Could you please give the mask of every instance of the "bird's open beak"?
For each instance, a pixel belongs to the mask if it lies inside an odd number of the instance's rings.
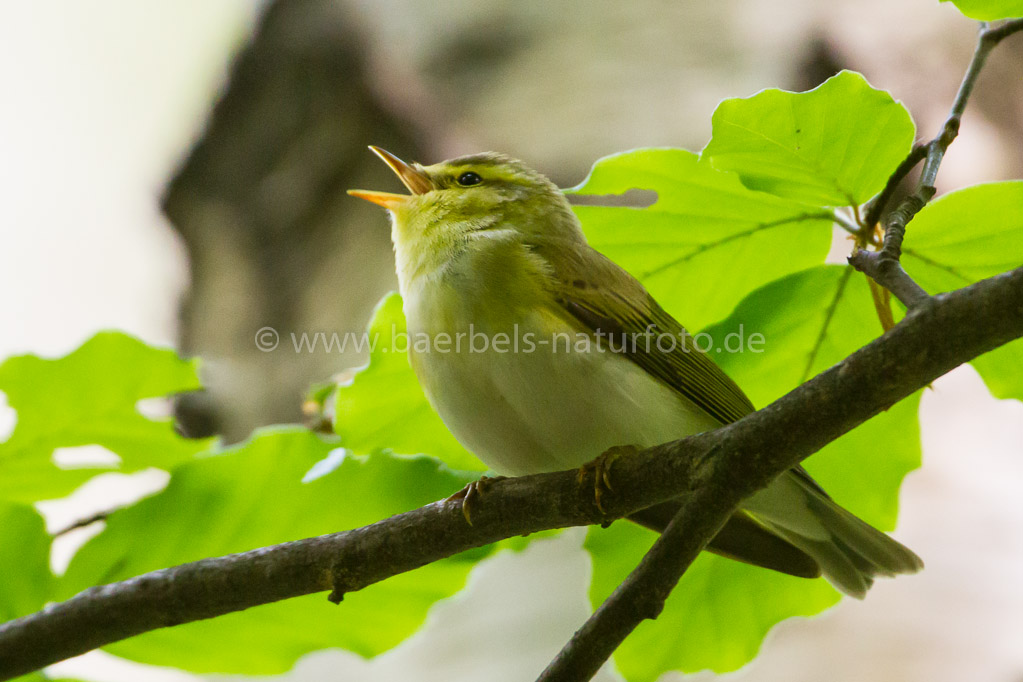
[[[436,188],[427,174],[402,160],[384,149],[371,145],[369,149],[379,156],[395,173],[413,195],[423,194]],[[391,210],[408,199],[408,195],[364,190],[348,190],[348,194],[371,202]]]

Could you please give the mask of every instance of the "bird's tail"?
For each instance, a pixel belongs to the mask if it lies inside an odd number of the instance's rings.
[[[790,471],[766,489],[751,498],[744,506],[764,526],[810,556],[818,563],[825,578],[838,589],[851,596],[862,599],[876,576],[890,577],[899,574],[918,572],[923,566],[921,559],[911,550],[860,519],[834,502],[803,472]],[[776,503],[783,497],[787,499],[782,508]]]

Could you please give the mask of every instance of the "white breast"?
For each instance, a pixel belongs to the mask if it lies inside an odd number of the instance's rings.
[[[564,325],[556,316],[538,309],[512,311],[487,317],[514,320],[501,326],[488,326],[473,319],[473,304],[443,292],[443,284],[435,282],[404,294],[410,334],[463,336],[459,352],[413,352],[410,359],[429,400],[458,440],[498,474],[519,475],[578,467],[615,445],[649,446],[716,427],[718,422],[625,357],[598,348],[592,340]],[[506,345],[495,349],[495,340]]]

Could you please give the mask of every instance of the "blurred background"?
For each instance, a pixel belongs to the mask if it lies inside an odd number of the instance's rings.
[[[241,440],[257,425],[298,420],[307,386],[365,360],[356,354],[260,352],[253,336],[264,325],[287,331],[358,331],[394,280],[387,222],[379,209],[343,195],[347,187],[395,189],[394,177],[365,147],[370,143],[426,164],[470,151],[497,150],[522,158],[563,186],[578,184],[598,157],[634,147],[667,145],[699,150],[710,137],[710,117],[718,101],[770,87],[809,89],[842,68],[853,68],[909,106],[922,136],[932,137],[944,119],[973,48],[976,27],[949,4],[918,0],[817,3],[810,0],[724,0],[718,3],[471,0],[277,0],[35,0],[0,0],[0,358],[17,353],[65,354],[101,328],[118,328],[204,358],[208,391],[178,406],[186,430]],[[919,576],[878,584],[864,604],[847,600],[818,618],[785,622],[770,635],[760,656],[731,680],[1023,680],[1023,404],[992,400],[970,367],[943,378],[923,397],[924,468],[906,479],[898,538],[919,552],[929,567]],[[386,656],[368,662],[340,651],[310,655],[287,678],[293,680],[531,680],[588,614],[585,596],[589,568],[575,532],[517,555],[499,556],[477,570],[466,593],[434,609],[427,628]],[[1015,37],[995,51],[939,176],[939,192],[975,182],[1023,177],[1023,41]],[[58,673],[96,680],[184,680],[192,677],[92,654],[58,666]],[[113,495],[131,495],[163,484],[160,476],[109,477],[87,494],[47,510],[54,528]]]

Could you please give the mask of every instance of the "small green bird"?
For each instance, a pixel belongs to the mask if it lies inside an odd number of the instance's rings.
[[[399,177],[412,195],[356,190],[348,192],[389,210],[399,283],[410,338],[445,338],[446,351],[409,348],[410,361],[428,399],[455,437],[494,471],[508,476],[579,468],[612,448],[652,446],[734,422],[755,409],[742,391],[708,356],[698,351],[684,328],[665,312],[637,280],[589,246],[564,194],[549,179],[518,161],[493,152],[466,156],[429,166],[406,163],[382,149],[371,147]],[[708,547],[724,556],[802,577],[823,576],[844,593],[862,599],[875,577],[916,572],[923,562],[911,551],[834,503],[800,466],[787,472],[745,502]],[[667,503],[638,512],[631,519],[659,531],[670,521],[676,506]],[[678,340],[667,352],[643,340],[653,330]]]

